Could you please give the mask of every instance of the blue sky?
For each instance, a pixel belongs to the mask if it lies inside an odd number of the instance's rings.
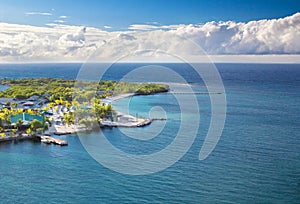
[[[109,0],[89,0],[85,1],[81,0],[50,0],[46,1],[36,0],[0,0],[0,21],[2,22],[42,26],[58,20],[65,21],[66,24],[91,26],[101,28],[106,25],[110,26],[112,30],[126,30],[130,24],[150,24],[154,22],[164,25],[179,24],[199,24],[211,21],[223,21],[232,20],[238,22],[246,22],[252,20],[279,18],[294,14],[300,10],[300,1],[296,0],[204,0],[187,0],[183,1],[169,0],[150,0],[146,1],[140,0],[127,0],[123,1]],[[37,12],[48,13],[52,15],[30,15],[29,12]],[[67,16],[68,18],[59,20],[59,16]]]
[[[266,57],[272,61],[279,59],[290,62],[295,59],[299,61],[300,47],[300,0],[178,0],[87,0],[0,0],[0,61],[14,62],[19,61],[84,61],[96,52],[100,54],[96,60],[113,61],[128,53],[138,53],[137,61],[150,56],[159,61],[166,61],[170,59],[162,56],[161,51],[187,57],[196,61],[202,61],[201,55],[205,54],[219,56],[217,60],[224,61],[241,60],[250,61],[248,57],[252,55],[251,61],[264,60],[257,57],[258,55]],[[144,50],[154,50],[154,53],[145,53]],[[242,57],[247,54],[247,58]],[[294,55],[293,60],[290,55]]]

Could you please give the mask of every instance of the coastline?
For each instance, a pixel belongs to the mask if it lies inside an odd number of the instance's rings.
[[[18,136],[14,135],[16,136],[1,137],[0,140],[0,142],[17,141],[19,141],[33,139],[33,136],[28,134],[22,134]]]
[[[126,114],[119,111],[115,111],[117,112],[117,121],[106,120],[102,120],[100,126],[105,128],[106,127],[118,127],[133,128],[146,126],[151,124],[153,120],[150,118],[138,118],[129,114]],[[89,131],[90,129],[83,125],[67,124],[61,125],[57,125],[53,124],[49,129],[49,130],[44,133],[48,134],[61,135],[74,134],[78,132]],[[131,97],[137,95],[134,93],[128,93],[126,94],[121,94],[107,98],[103,99],[104,104],[105,103],[109,103],[117,101],[126,98]]]
[[[124,112],[117,111],[117,121],[112,122],[110,121],[102,121],[102,125],[105,127],[128,127],[126,128],[142,127],[151,124],[153,120],[150,118],[140,118],[133,116],[132,115],[123,113]],[[107,99],[111,101],[109,102],[114,102],[122,99],[130,97],[137,96],[137,94],[133,93],[129,93],[125,94],[120,94],[109,98]]]
[[[112,101],[111,102],[120,100],[126,98],[134,96],[136,96],[136,94],[134,93],[127,93],[125,94],[120,94],[115,96],[109,97],[111,98],[105,98]]]
[[[168,92],[170,90],[168,85],[164,84],[124,82],[108,81],[103,81],[99,84],[94,82],[87,81],[83,82],[86,87],[84,90],[85,94],[73,96],[74,91],[83,91],[82,89],[74,87],[74,79],[66,79],[54,78],[50,80],[47,78],[38,78],[10,79],[2,78],[0,82],[2,88],[0,105],[5,108],[2,112],[2,118],[8,114],[7,118],[1,119],[6,122],[1,123],[1,128],[9,129],[12,134],[20,129],[25,130],[30,134],[36,134],[37,131],[47,134],[62,135],[71,134],[83,131],[88,131],[97,130],[97,127],[103,128],[108,127],[126,127],[130,128],[146,126],[152,123],[153,119],[136,117],[113,109],[112,104],[114,101],[138,95],[149,95]],[[118,84],[122,85],[123,89],[115,92],[113,87]],[[95,86],[97,90],[94,102],[91,97],[94,95]],[[82,114],[77,118],[76,113]],[[137,91],[128,93],[132,89]],[[3,137],[7,136],[3,132]],[[73,104],[73,99],[76,103]]]

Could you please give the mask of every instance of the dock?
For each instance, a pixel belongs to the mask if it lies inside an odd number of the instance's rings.
[[[153,120],[151,119],[146,119],[146,120],[136,125],[136,127],[143,127],[151,124]]]
[[[174,91],[176,92],[171,91],[169,92],[164,93],[167,94],[198,94],[196,95],[200,94],[198,95],[205,94],[209,94],[207,95],[212,94],[222,94],[222,92],[196,92],[198,91],[194,92],[180,92]]]
[[[67,141],[56,138],[49,136],[39,136],[41,140],[41,142],[48,144],[52,144],[51,143],[62,146],[66,146],[68,145]]]

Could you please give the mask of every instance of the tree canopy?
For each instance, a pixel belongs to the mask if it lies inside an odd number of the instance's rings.
[[[58,100],[65,100],[69,101],[76,100],[80,102],[89,101],[94,98],[102,99],[113,94],[133,93],[140,94],[150,94],[169,91],[169,86],[164,84],[144,83],[140,83],[126,82],[122,81],[118,82],[110,80],[102,80],[98,82],[92,81],[76,81],[73,79],[45,78],[26,78],[24,79],[1,79],[0,84],[9,86],[9,88],[1,92],[0,93],[0,97],[10,98],[14,98],[18,100],[23,100],[35,95],[48,97],[50,101],[55,102]]]

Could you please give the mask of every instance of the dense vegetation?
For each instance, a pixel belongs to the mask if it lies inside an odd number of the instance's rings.
[[[43,95],[48,94],[52,102],[61,99],[69,101],[75,100],[81,102],[85,101],[89,101],[94,97],[99,99],[104,98],[113,94],[133,93],[140,94],[150,94],[169,91],[168,85],[160,84],[136,83],[109,81],[102,80],[98,82],[84,81],[76,81],[72,79],[43,78],[28,78],[26,79],[4,79],[0,80],[0,84],[10,86],[7,90],[0,92],[0,97],[10,98],[14,98],[18,100],[26,99],[34,95],[42,96]]]

